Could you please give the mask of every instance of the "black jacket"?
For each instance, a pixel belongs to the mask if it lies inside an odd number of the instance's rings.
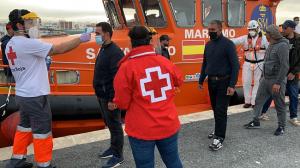
[[[106,99],[111,102],[114,97],[114,94],[113,81],[118,69],[118,64],[124,55],[122,51],[116,44],[112,42],[112,43],[105,45],[102,46],[96,60],[95,65],[94,73],[93,86],[95,90],[96,96],[100,98]]]
[[[291,48],[290,46],[289,61],[289,73],[293,73],[293,74],[298,76],[298,73],[300,73],[300,34],[295,33],[294,42],[294,44],[290,44]],[[294,78],[297,80],[298,80],[298,77]]]
[[[203,64],[202,65],[201,74],[199,79],[199,83],[202,84],[207,76],[230,76],[230,82],[229,86],[234,88],[237,82],[238,78],[239,67],[239,63],[237,55],[235,46],[232,41],[222,35],[218,38],[219,39],[208,41],[205,47]]]
[[[11,38],[10,36],[6,35],[2,37],[0,41],[1,41],[1,47],[2,57],[2,61],[4,65],[9,65],[8,61],[6,57],[5,51],[7,43],[8,43]],[[12,74],[10,68],[4,68],[5,75],[8,76],[12,76]]]

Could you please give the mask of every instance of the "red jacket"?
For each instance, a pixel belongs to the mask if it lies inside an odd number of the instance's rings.
[[[115,96],[114,101],[118,106],[121,109],[127,110],[125,121],[125,130],[128,135],[139,139],[148,140],[157,140],[166,138],[176,133],[180,127],[178,116],[174,102],[175,92],[175,87],[179,87],[183,82],[182,77],[177,68],[169,60],[162,56],[156,54],[152,46],[142,46],[135,48],[121,60],[119,70],[116,75],[114,81]]]

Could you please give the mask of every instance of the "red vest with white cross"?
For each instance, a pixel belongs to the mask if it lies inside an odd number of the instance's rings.
[[[183,82],[182,76],[174,64],[164,57],[156,54],[152,46],[143,46],[135,48],[121,60],[119,70],[115,78],[114,82],[115,96],[114,101],[118,106],[119,108],[127,110],[125,121],[125,130],[129,136],[146,140],[153,140],[166,138],[174,134],[178,131],[180,126],[176,109],[174,102],[175,92],[175,88],[180,86]]]

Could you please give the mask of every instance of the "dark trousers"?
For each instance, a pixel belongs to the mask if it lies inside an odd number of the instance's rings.
[[[290,115],[290,119],[297,118],[298,99],[299,88],[298,87],[298,82],[297,80],[295,81],[287,81],[286,90],[286,92],[289,97],[290,102],[289,107]],[[270,106],[272,101],[272,97],[270,97],[266,102],[263,107],[262,113],[266,113]]]
[[[231,97],[227,95],[227,89],[229,85],[229,79],[221,80],[210,80],[209,78],[208,82],[208,86],[211,104],[214,113],[215,125],[215,136],[219,138],[225,139],[226,130],[227,122],[227,111],[229,103],[230,98]]]
[[[105,123],[109,130],[111,135],[111,145],[110,147],[113,151],[115,156],[118,157],[123,157],[123,149],[124,139],[124,135],[122,127],[121,118],[121,112],[119,109],[112,111],[111,112],[108,108],[108,100],[99,98],[99,101],[101,113]]]
[[[157,148],[167,168],[181,168],[183,167],[178,153],[178,133],[176,133],[176,134],[164,139],[160,140],[141,140],[128,136],[133,155],[135,162],[137,168],[154,168],[154,150],[156,145],[158,147]]]

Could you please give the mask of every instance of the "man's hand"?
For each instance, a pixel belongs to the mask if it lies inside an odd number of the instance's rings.
[[[289,73],[287,79],[288,80],[294,80],[295,76],[293,73]]]
[[[228,87],[227,90],[227,95],[232,96],[234,95],[235,89],[231,87]]]
[[[199,86],[198,86],[200,90],[203,90],[204,89],[203,84],[199,84]]]
[[[274,84],[272,88],[272,91],[275,93],[279,93],[280,91],[281,86],[277,84]]]
[[[116,104],[112,102],[108,102],[108,108],[111,112],[112,111],[118,108]]]

